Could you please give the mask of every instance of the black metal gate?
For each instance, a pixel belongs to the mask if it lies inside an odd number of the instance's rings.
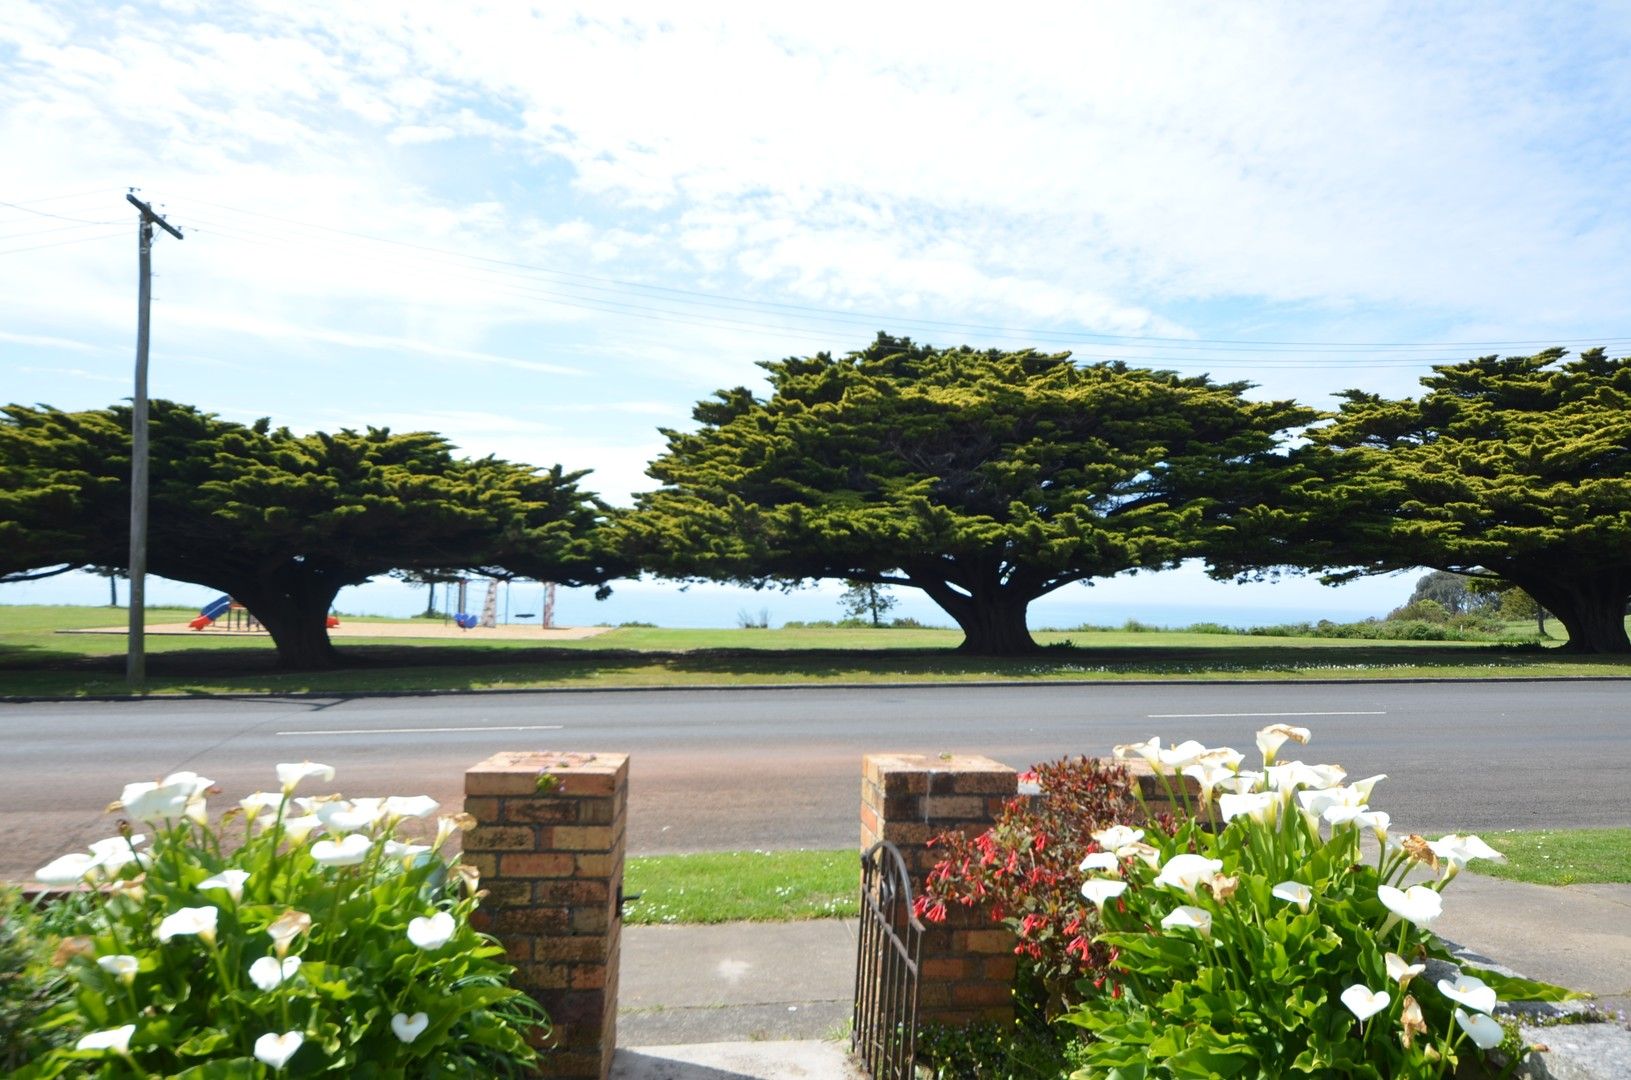
[[[858,939],[852,1045],[874,1080],[912,1080],[914,1070],[921,942],[924,926],[914,915],[911,882],[903,857],[892,843],[878,842],[862,856],[860,925]]]

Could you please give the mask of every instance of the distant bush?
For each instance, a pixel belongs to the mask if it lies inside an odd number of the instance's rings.
[[[1241,631],[1215,622],[1198,622],[1186,627],[1184,632],[1199,634],[1232,635],[1241,633]]]
[[[621,622],[617,624],[618,628],[657,628],[658,624],[652,622],[636,620],[630,620]]]
[[[890,628],[899,629],[936,629],[939,627],[932,627],[915,618],[909,617],[895,617],[889,623]]]
[[[1120,628],[1122,632],[1131,633],[1149,633],[1162,631],[1162,627],[1144,623],[1136,619],[1129,618]]]

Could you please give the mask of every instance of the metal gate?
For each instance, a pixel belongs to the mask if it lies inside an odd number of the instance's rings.
[[[861,905],[851,1046],[874,1080],[910,1080],[914,1075],[921,942],[924,926],[914,915],[911,881],[901,854],[893,844],[882,840],[861,856]]]

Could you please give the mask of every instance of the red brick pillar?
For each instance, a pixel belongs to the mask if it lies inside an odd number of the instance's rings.
[[[464,859],[479,869],[488,896],[477,913],[479,928],[498,937],[517,970],[516,984],[543,1005],[553,1024],[540,1074],[548,1077],[606,1079],[614,1051],[621,918],[618,908],[623,879],[628,757],[624,754],[529,752],[497,754],[465,772],[465,808],[478,822],[464,838]]]
[[[917,892],[937,859],[937,849],[926,847],[930,838],[955,829],[971,837],[987,831],[1001,813],[1004,803],[1017,794],[1017,774],[1012,768],[986,757],[957,755],[872,754],[863,758],[861,849],[863,853],[879,840],[888,840],[900,850]],[[1012,985],[1016,968],[1015,937],[982,910],[950,905],[945,922],[927,923],[922,945],[919,1008],[919,1022],[961,1026],[983,1020],[1007,1021],[1013,1018]]]

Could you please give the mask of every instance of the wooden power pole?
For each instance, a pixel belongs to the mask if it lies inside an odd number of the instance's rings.
[[[155,224],[176,238],[183,239],[183,234],[132,193],[127,193],[127,200],[139,210],[139,307],[132,422],[130,546],[129,553],[129,617],[127,647],[127,685],[134,690],[142,690],[145,685],[145,578],[146,573],[149,471],[147,378],[149,342],[151,255]]]

